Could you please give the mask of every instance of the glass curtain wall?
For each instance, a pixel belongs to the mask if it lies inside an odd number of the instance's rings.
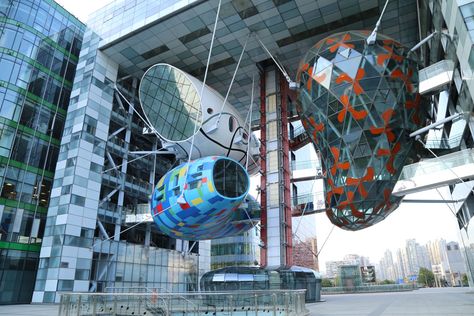
[[[53,1],[49,0],[34,1],[24,0],[0,0],[0,304],[30,303],[38,264],[39,251],[44,231],[47,210],[63,127],[84,30],[84,25]]]

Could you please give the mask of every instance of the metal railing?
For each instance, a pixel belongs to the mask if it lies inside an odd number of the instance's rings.
[[[314,169],[316,170],[318,175],[322,174],[322,169],[321,164],[319,160],[306,160],[304,161],[291,161],[290,164],[291,170],[295,171],[296,170]]]
[[[225,315],[240,316],[261,315],[301,316],[308,315],[309,311],[305,307],[305,290],[266,290],[262,291],[205,292],[173,293],[156,292],[150,293],[62,293],[59,309],[59,316],[120,315],[165,315],[169,316],[176,315]]]
[[[439,157],[421,161],[413,164],[404,166],[401,174],[398,180],[408,180],[412,178],[427,175],[434,174],[442,170],[450,169],[465,165],[474,163],[474,149],[470,148],[460,151],[456,152]]]
[[[412,291],[418,288],[413,284],[393,284],[389,285],[366,285],[345,287],[341,286],[339,287],[323,287],[320,292],[325,295],[332,294],[357,293],[366,293],[387,292],[391,292]]]

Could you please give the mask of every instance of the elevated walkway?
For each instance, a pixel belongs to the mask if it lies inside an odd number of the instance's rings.
[[[325,212],[326,209],[325,204],[325,196],[324,192],[315,192],[317,193],[304,194],[293,197],[292,214],[293,217],[296,217],[304,215],[309,215],[318,213]]]
[[[309,143],[310,143],[310,139],[303,126],[300,126],[294,130],[290,133],[289,146],[291,151],[295,151],[302,148],[303,147]]]
[[[392,194],[396,196],[402,196],[427,190],[460,183],[467,179],[474,178],[474,149],[470,148],[449,154],[436,158],[424,160],[417,163],[405,166],[403,169],[399,179],[394,188]]]

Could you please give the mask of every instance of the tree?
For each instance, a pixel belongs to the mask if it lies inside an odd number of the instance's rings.
[[[433,287],[435,282],[435,278],[433,272],[423,267],[419,268],[418,281],[419,284],[423,284],[425,286]]]
[[[383,285],[390,284],[395,284],[395,281],[386,279],[387,280],[383,280],[382,282],[379,283]]]
[[[323,278],[321,283],[322,287],[332,287],[334,286],[331,280],[327,278]]]
[[[462,274],[462,286],[469,286],[469,284],[467,274]]]

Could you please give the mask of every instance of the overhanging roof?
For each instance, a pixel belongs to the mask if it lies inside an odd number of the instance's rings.
[[[362,29],[373,29],[386,0],[223,0],[216,35],[207,83],[225,96],[244,43],[249,33],[254,32],[286,68],[290,76],[294,78],[300,60],[311,46],[321,39],[333,33],[345,30]],[[169,63],[201,79],[203,78],[218,1],[195,1],[165,16],[150,21],[145,25],[102,45],[101,50],[120,65],[122,73],[140,77],[148,67],[160,62]],[[389,4],[379,31],[398,40],[408,46],[414,45],[419,39],[416,1],[392,0]],[[244,116],[250,104],[252,76],[258,83],[258,71],[256,64],[270,59],[255,39],[250,39],[230,95],[229,100]],[[253,118],[258,119],[257,105],[255,105]]]

